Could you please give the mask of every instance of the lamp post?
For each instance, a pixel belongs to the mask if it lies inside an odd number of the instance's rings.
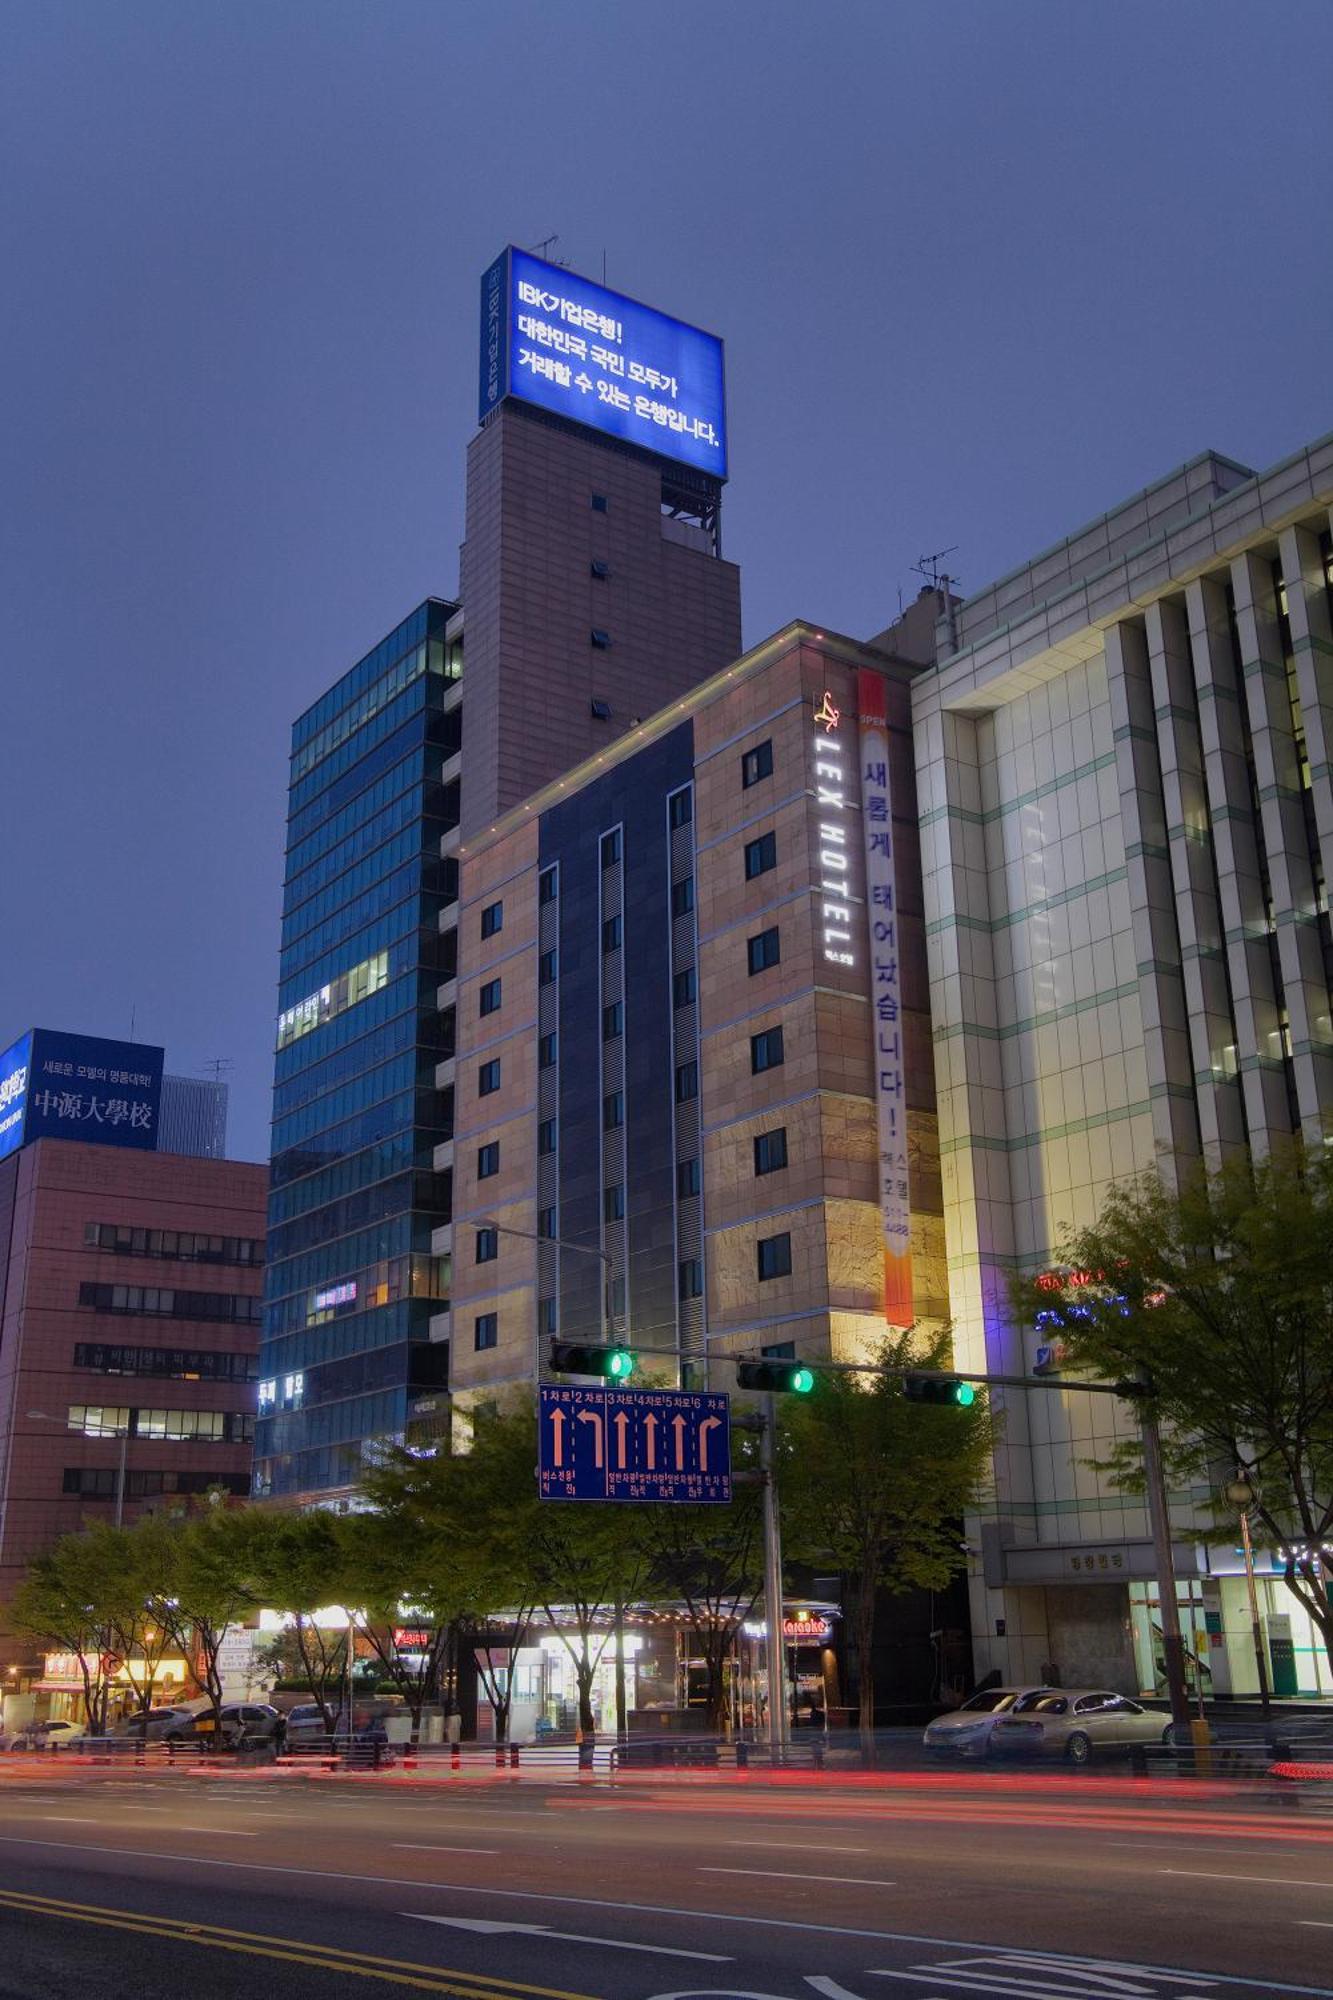
[[[1258,1674],[1262,1712],[1266,1720],[1271,1716],[1271,1696],[1259,1608],[1248,1512],[1257,1498],[1256,1490],[1242,1470],[1238,1469],[1235,1479],[1225,1488],[1225,1496],[1237,1509],[1239,1521],[1251,1620],[1252,1639]]]
[[[120,1528],[123,1524],[127,1460],[130,1437],[131,1414],[127,1409],[127,1420],[123,1431],[99,1425],[96,1429],[83,1433],[95,1437],[120,1436],[120,1445],[115,1493],[114,1526]],[[56,1423],[68,1429],[67,1420],[39,1410],[30,1410],[25,1413],[28,1420]]]

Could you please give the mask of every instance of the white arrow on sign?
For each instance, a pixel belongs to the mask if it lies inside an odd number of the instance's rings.
[[[708,1469],[709,1433],[722,1427],[720,1418],[710,1416],[702,1420],[699,1427],[699,1451],[700,1471],[705,1473]]]
[[[642,1953],[717,1963],[733,1962],[726,1956],[586,1935],[557,1932],[546,1926],[473,1918],[442,1916],[422,1913],[402,1912],[410,1920],[427,1922],[489,1936],[518,1934],[547,1938],[559,1942],[577,1942]]]
[[[576,1421],[580,1423],[589,1423],[593,1424],[594,1469],[603,1469],[604,1458],[603,1451],[603,1419],[600,1413],[588,1410],[579,1410]]]

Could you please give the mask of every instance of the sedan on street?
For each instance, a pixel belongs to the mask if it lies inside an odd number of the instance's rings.
[[[1041,1696],[1052,1691],[1041,1685],[1030,1687],[989,1687],[973,1694],[960,1708],[934,1718],[925,1731],[923,1741],[927,1752],[937,1757],[985,1758],[989,1753],[992,1733],[1001,1716],[1012,1713],[1021,1713]]]
[[[1100,1689],[1045,1690],[1020,1713],[1014,1712],[997,1719],[991,1738],[992,1756],[1059,1757],[1074,1765],[1085,1765],[1093,1755],[1127,1754],[1136,1746],[1171,1742],[1171,1718],[1112,1690]]]

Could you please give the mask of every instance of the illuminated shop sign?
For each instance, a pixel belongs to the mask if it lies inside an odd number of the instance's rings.
[[[727,476],[723,346],[717,337],[511,246],[482,277],[479,417],[481,421],[505,398],[515,398],[725,480]]]
[[[854,963],[850,878],[851,866],[848,844],[848,747],[843,734],[841,712],[827,688],[813,715],[813,776],[818,816],[820,923],[824,961],[850,968]]]
[[[314,1294],[311,1310],[316,1313],[330,1311],[355,1302],[359,1288],[355,1279],[341,1282]]]
[[[812,1614],[804,1616],[783,1618],[783,1636],[789,1643],[825,1643],[831,1639],[833,1630],[832,1621],[827,1617]]]
[[[914,1321],[910,1236],[909,1176],[901,990],[901,947],[894,850],[885,682],[878,673],[860,668],[858,678],[860,791],[866,878],[865,895],[869,938],[879,1187],[884,1253],[884,1316],[889,1325],[908,1328]]]
[[[164,1054],[162,1048],[34,1028],[0,1057],[0,1159],[21,1145],[42,1137],[60,1137],[145,1150],[155,1149]]]
[[[0,1057],[0,1158],[4,1158],[22,1144],[30,1068],[32,1036],[28,1032]]]

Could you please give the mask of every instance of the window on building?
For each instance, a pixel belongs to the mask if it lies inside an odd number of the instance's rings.
[[[591,698],[590,703],[590,713],[593,718],[600,721],[608,721],[612,719],[613,710],[610,703],[600,698]]]
[[[480,1065],[478,1071],[478,1096],[485,1096],[493,1093],[499,1089],[501,1080],[501,1060],[495,1057]]]
[[[555,900],[558,890],[558,874],[556,868],[550,867],[540,872],[538,885],[539,893],[539,905],[545,905]]]
[[[612,1278],[609,1289],[609,1310],[613,1321],[622,1322],[626,1316],[627,1292],[626,1278],[618,1273]]]
[[[670,794],[668,801],[669,826],[673,829],[678,829],[690,823],[692,819],[692,789],[687,787]]]
[[[475,1237],[475,1262],[479,1264],[497,1260],[498,1254],[498,1231],[493,1227],[488,1226],[477,1229]]]
[[[779,927],[773,926],[747,940],[748,971],[751,976],[777,965],[780,961],[780,944]]]
[[[610,868],[621,860],[622,842],[621,829],[617,827],[610,830],[601,837],[601,864],[603,868]]]
[[[500,978],[496,977],[483,983],[479,990],[479,1011],[481,1016],[485,1017],[499,1010],[501,1005],[502,983]]]
[[[613,953],[621,948],[623,933],[622,918],[618,913],[604,920],[602,927],[602,953]]]
[[[481,915],[481,935],[483,939],[490,938],[501,931],[503,923],[503,901],[497,901],[483,908]]]
[[[538,1046],[539,1068],[550,1068],[556,1064],[558,1049],[558,1037],[554,1031],[540,1036]]]
[[[590,634],[590,643],[594,649],[603,650],[609,649],[611,645],[611,639],[609,633],[603,628],[592,628]]]
[[[759,1240],[757,1244],[757,1275],[760,1282],[789,1275],[792,1268],[790,1232],[783,1233]]]
[[[541,1240],[553,1240],[557,1234],[557,1209],[553,1206],[539,1209],[537,1220],[537,1234]]]
[[[678,1295],[681,1300],[690,1300],[701,1296],[703,1289],[703,1268],[701,1259],[687,1259],[678,1264]]]
[[[625,1192],[623,1182],[605,1187],[603,1204],[604,1220],[610,1224],[623,1220],[625,1213]]]
[[[677,972],[673,980],[673,1004],[677,1009],[693,1004],[697,997],[697,976],[695,967],[689,967]]]
[[[690,913],[694,908],[694,878],[689,876],[672,884],[671,897],[672,917],[677,918]]]
[[[541,953],[539,959],[539,985],[547,985],[555,981],[557,974],[557,953],[554,948]]]
[[[548,1295],[540,1298],[538,1304],[538,1331],[543,1335],[553,1335],[557,1332],[558,1322],[556,1297]]]
[[[675,1073],[675,1098],[677,1103],[687,1102],[698,1096],[698,1066],[696,1062],[691,1061],[677,1066]]]
[[[484,1179],[498,1175],[500,1160],[499,1142],[489,1142],[479,1148],[477,1158],[477,1179]]]
[[[606,1095],[603,1100],[603,1130],[619,1129],[624,1124],[624,1099],[622,1091],[615,1091]]]
[[[590,564],[590,575],[597,580],[609,580],[611,573],[610,564],[606,561],[601,559],[591,559]]]
[[[477,1315],[474,1321],[474,1348],[477,1352],[495,1348],[498,1340],[498,1314],[492,1311]]]
[[[677,1198],[686,1199],[697,1196],[700,1191],[700,1165],[698,1157],[677,1162],[676,1175]]]
[[[549,1118],[540,1122],[538,1129],[538,1153],[543,1156],[552,1154],[556,1151],[557,1141],[557,1119]]]
[[[783,1029],[777,1026],[751,1036],[751,1074],[759,1074],[783,1064],[784,1060]]]
[[[609,512],[609,497],[601,492],[592,492],[591,497],[591,510],[603,513]]]
[[[776,867],[776,833],[771,830],[746,843],[744,851],[746,880],[751,880]]]
[[[796,1359],[796,1348],[794,1340],[764,1344],[761,1348],[762,1357],[769,1359],[792,1360]]]
[[[602,1025],[603,1041],[615,1040],[624,1034],[624,1007],[622,1001],[616,1001],[604,1007],[602,1015]]]
[[[753,1143],[754,1151],[754,1170],[757,1177],[785,1168],[788,1163],[786,1127],[779,1127],[755,1136]]]
[[[743,787],[747,789],[773,773],[773,754],[771,738],[755,746],[743,754],[741,761]]]

